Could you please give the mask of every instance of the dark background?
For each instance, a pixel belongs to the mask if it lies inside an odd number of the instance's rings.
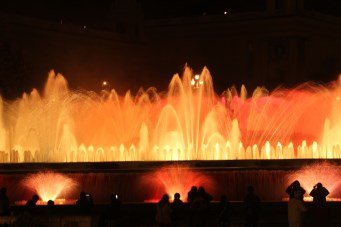
[[[230,86],[245,84],[249,91],[260,85],[272,89],[279,86],[292,87],[306,81],[326,83],[337,79],[341,69],[341,21],[340,16],[341,2],[337,0],[187,0],[105,0],[101,1],[89,0],[51,0],[47,1],[3,0],[0,4],[0,86],[2,96],[9,99],[19,97],[24,91],[28,92],[34,87],[41,90],[46,79],[48,71],[52,69],[65,75],[72,89],[100,90],[101,81],[106,80],[122,94],[130,88],[134,94],[141,85],[145,88],[152,86],[165,91],[173,74],[182,72],[184,66],[187,62],[197,74],[204,66],[208,67],[212,74],[216,91],[220,93]]]

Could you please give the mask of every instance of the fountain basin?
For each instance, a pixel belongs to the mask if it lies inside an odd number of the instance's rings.
[[[38,163],[6,164],[0,166],[0,183],[10,189],[8,192],[11,201],[27,200],[31,197],[33,193],[28,191],[19,190],[19,183],[26,177],[28,173],[34,173],[48,170],[64,174],[78,183],[77,187],[73,193],[69,194],[67,199],[73,200],[77,199],[81,190],[91,193],[95,203],[109,203],[111,193],[118,194],[122,201],[129,202],[135,202],[154,201],[158,199],[160,194],[166,192],[166,189],[160,187],[156,189],[153,185],[146,185],[143,179],[145,176],[154,172],[161,167],[172,165],[184,165],[189,167],[193,171],[203,174],[215,183],[213,189],[209,192],[213,195],[215,200],[219,200],[221,194],[226,194],[231,201],[242,201],[246,193],[246,189],[248,185],[254,185],[256,193],[258,193],[263,201],[281,201],[286,195],[284,192],[288,184],[288,178],[292,171],[297,170],[304,166],[321,162],[314,160],[277,160],[239,161],[194,161],[172,162],[125,162],[103,163]],[[341,169],[341,160],[333,160],[334,165]],[[338,193],[335,199],[341,198],[341,193]],[[181,196],[185,199],[185,194]],[[307,192],[311,190],[306,188]]]

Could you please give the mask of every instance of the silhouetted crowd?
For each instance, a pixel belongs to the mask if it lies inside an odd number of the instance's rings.
[[[211,202],[213,198],[201,185],[198,189],[196,186],[192,186],[191,190],[188,192],[187,197],[188,207],[187,205],[188,212],[183,212],[186,208],[183,202],[180,198],[180,194],[175,192],[173,201],[171,204],[168,194],[164,194],[157,205],[156,216],[156,221],[158,225],[162,227],[173,226],[181,226],[200,227],[209,226],[208,222],[208,218],[211,208]],[[244,200],[245,214],[245,222],[246,226],[256,226],[258,221],[258,216],[260,208],[260,199],[254,192],[254,188],[250,185],[247,189],[247,193]],[[222,195],[216,209],[217,224],[223,227],[230,226],[231,222],[231,207],[226,195]]]
[[[202,187],[192,186],[187,195],[187,203],[182,202],[180,193],[175,193],[172,203],[168,194],[164,194],[156,206],[156,213],[155,220],[158,225],[162,227],[173,226],[181,226],[200,227],[209,226],[208,221],[209,216],[212,212],[211,208],[211,204],[213,197]],[[290,227],[301,227],[304,219],[304,213],[309,210],[314,220],[310,223],[315,226],[328,226],[328,208],[326,205],[326,198],[329,192],[321,183],[317,183],[313,188],[309,194],[313,199],[311,206],[307,207],[304,203],[304,194],[307,192],[301,187],[300,182],[296,180],[286,188],[285,192],[289,195],[288,208],[288,222]],[[245,226],[253,227],[258,226],[258,222],[261,209],[261,199],[256,195],[253,187],[249,185],[244,200]],[[99,216],[99,226],[108,226],[108,222],[113,226],[120,226],[119,221],[121,214],[121,202],[116,194],[112,194],[110,200],[110,205],[106,211]],[[231,208],[230,203],[226,195],[222,195],[219,202],[215,207],[216,218],[216,222],[219,226],[226,227],[231,225]],[[22,214],[17,218],[18,226],[34,225],[33,213],[35,215],[37,203],[39,199],[38,195],[33,195],[31,199],[27,201]],[[91,214],[94,203],[91,194],[82,191],[76,203],[76,208],[80,214]],[[10,210],[9,199],[7,195],[7,189],[3,187],[0,191],[0,216],[7,216],[11,214]],[[54,207],[54,202],[50,200],[47,204],[46,214],[52,214],[55,212]]]
[[[301,227],[303,222],[303,217],[304,213],[308,210],[304,203],[304,195],[306,192],[301,186],[299,181],[295,180],[286,190],[286,192],[289,196],[288,209],[288,221],[290,227]],[[321,183],[317,183],[309,194],[313,199],[311,208],[313,220],[313,226],[328,226],[328,210],[326,204],[326,198],[329,192]]]
[[[193,186],[187,195],[187,200],[189,207],[189,212],[185,212],[184,211],[184,204],[180,199],[180,193],[175,193],[173,203],[170,203],[168,194],[164,194],[158,204],[156,214],[156,221],[158,225],[163,227],[170,226],[207,226],[207,220],[210,209],[210,203],[213,198],[203,187],[199,187]],[[301,227],[303,222],[304,213],[309,209],[304,203],[304,195],[306,192],[297,180],[296,180],[285,190],[289,197],[288,206],[288,222],[290,227]],[[327,189],[320,183],[317,183],[309,194],[313,199],[311,206],[309,208],[312,214],[313,219],[310,226],[328,226],[328,210],[326,204],[326,198],[329,193]],[[252,186],[247,187],[247,193],[244,199],[245,226],[255,227],[258,226],[258,221],[261,208],[261,199],[256,195]],[[231,209],[230,204],[226,196],[222,194],[217,211],[217,222],[219,226],[230,226],[231,222]],[[183,216],[186,213],[187,217]]]

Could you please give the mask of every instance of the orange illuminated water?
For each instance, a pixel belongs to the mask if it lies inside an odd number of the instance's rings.
[[[119,96],[114,90],[104,91],[100,94],[87,91],[73,91],[69,89],[65,77],[50,72],[44,91],[39,93],[36,89],[14,101],[5,101],[0,99],[0,162],[69,162],[163,160],[213,160],[260,159],[332,158],[339,159],[341,155],[341,79],[326,86],[308,84],[304,84],[292,89],[280,89],[270,92],[263,88],[258,88],[247,95],[244,85],[239,93],[235,88],[227,89],[221,96],[215,93],[210,72],[205,67],[199,76],[195,77],[189,68],[185,68],[182,78],[175,74],[166,93],[157,93],[154,88],[139,91],[135,96],[128,92],[123,96]],[[193,82],[194,77],[197,82]]]
[[[317,183],[321,183],[331,193],[327,196],[331,199],[329,200],[334,200],[339,199],[340,201],[341,195],[341,167],[327,162],[323,162],[319,163],[316,163],[302,167],[302,168],[289,174],[288,180],[287,184],[289,184],[296,180],[298,180],[303,188],[306,190],[308,196],[310,192]],[[306,197],[307,201],[312,198]]]
[[[211,178],[207,176],[202,172],[196,171],[191,168],[187,166],[175,165],[171,165],[169,166],[165,166],[143,177],[142,180],[143,184],[148,187],[153,187],[149,189],[151,196],[147,201],[157,202],[161,198],[164,193],[167,193],[172,200],[175,193],[180,193],[182,201],[187,201],[187,194],[190,190],[192,186],[196,186],[198,188],[201,186],[205,188],[205,190],[212,193],[214,189],[214,184]]]
[[[54,201],[54,205],[72,205],[76,204],[77,200],[73,199],[55,199]],[[13,204],[21,206],[25,206],[27,202],[27,200],[21,200],[19,201],[15,201],[15,203]],[[47,201],[39,200],[38,200],[36,204],[36,205],[41,206],[45,206],[47,205]]]
[[[63,174],[46,171],[28,175],[22,182],[23,185],[38,195],[42,203],[45,203],[50,200],[54,201],[58,204],[65,204],[67,203],[65,199],[69,193],[70,193],[76,188],[77,184],[74,180],[70,178]]]

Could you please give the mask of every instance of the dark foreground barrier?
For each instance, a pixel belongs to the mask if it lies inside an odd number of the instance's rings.
[[[91,212],[83,215],[78,213],[76,207],[72,206],[56,206],[52,212],[45,206],[38,207],[34,215],[27,216],[23,211],[23,207],[19,206],[12,207],[13,215],[6,217],[0,217],[0,224],[6,223],[10,226],[14,226],[15,222],[22,221],[22,217],[30,219],[34,226],[50,226],[55,227],[76,226],[80,227],[105,226],[156,226],[155,220],[156,204],[148,203],[131,203],[129,204],[123,204],[119,212],[115,214],[111,213],[107,205],[98,205],[94,206]],[[259,226],[269,227],[278,226],[288,226],[287,219],[287,204],[283,202],[262,203],[259,220]],[[341,226],[341,202],[328,202],[328,220],[331,227]],[[231,202],[231,226],[244,226],[244,208],[242,203],[238,202]],[[217,213],[218,203],[212,203],[209,214],[207,214],[207,226],[218,226],[217,219]],[[189,210],[186,203],[183,218],[178,226],[187,226],[189,214]],[[312,215],[310,210],[305,214],[305,226],[312,226]],[[311,203],[306,203],[307,207],[310,207]]]

